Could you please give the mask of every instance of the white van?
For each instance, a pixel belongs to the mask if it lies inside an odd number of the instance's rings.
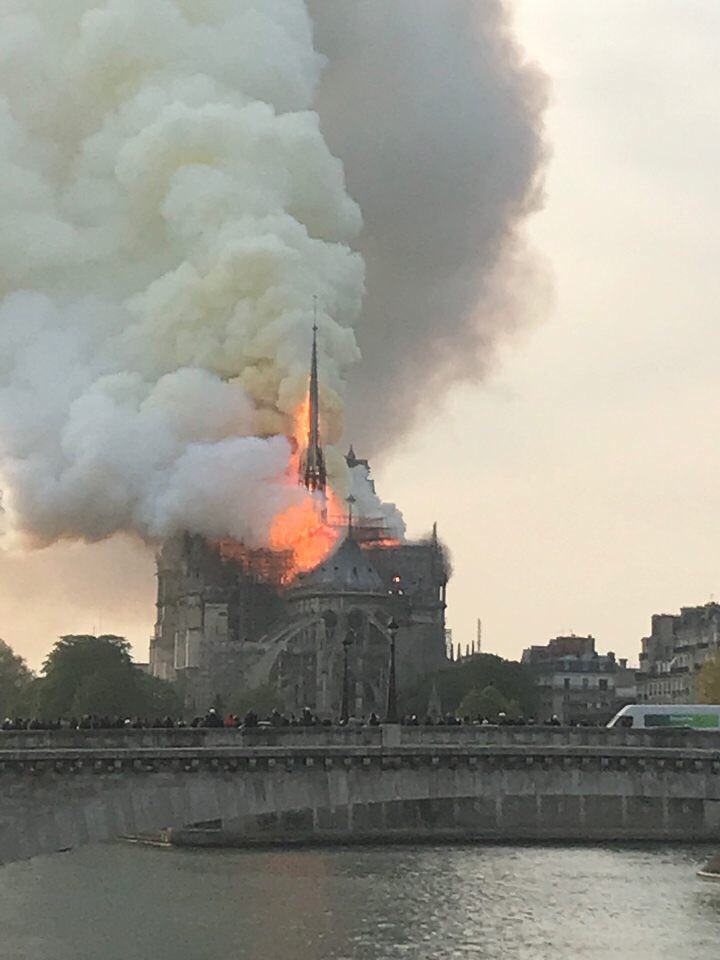
[[[694,704],[636,704],[623,707],[607,725],[609,727],[630,727],[640,729],[669,729],[716,730],[720,733],[720,705]]]

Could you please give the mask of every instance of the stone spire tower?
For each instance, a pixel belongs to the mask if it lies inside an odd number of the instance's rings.
[[[302,470],[301,481],[309,491],[325,494],[327,483],[327,476],[324,455],[320,441],[319,418],[319,392],[317,346],[317,337],[318,327],[316,321],[313,326],[313,338],[309,395],[309,424],[307,444]]]

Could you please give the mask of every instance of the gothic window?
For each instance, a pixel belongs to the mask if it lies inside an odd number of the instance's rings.
[[[334,634],[337,626],[338,619],[336,614],[333,611],[329,610],[322,613],[322,618],[324,622],[326,635],[331,638]]]

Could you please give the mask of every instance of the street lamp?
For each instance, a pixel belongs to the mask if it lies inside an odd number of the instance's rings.
[[[396,668],[396,637],[399,626],[393,617],[389,622],[387,626],[390,636],[390,656],[387,699],[386,718],[386,723],[391,724],[395,724],[399,723],[397,697]]]
[[[349,649],[354,640],[354,632],[351,628],[346,634],[342,641],[343,651],[343,677],[342,688],[341,715],[340,719],[342,724],[347,724],[349,719],[349,704],[350,700],[349,679]]]

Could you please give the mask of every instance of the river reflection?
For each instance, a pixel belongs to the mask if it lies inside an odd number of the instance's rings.
[[[0,868],[0,959],[5,960],[319,960],[629,960],[713,960],[720,955],[720,887],[695,878],[696,869],[710,854],[706,848],[640,848],[416,847],[247,852],[195,852],[112,845]]]

